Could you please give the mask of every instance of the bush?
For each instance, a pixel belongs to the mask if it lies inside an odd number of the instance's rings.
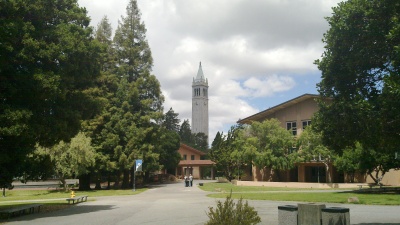
[[[254,209],[254,207],[249,206],[247,201],[243,204],[242,198],[235,204],[231,197],[232,193],[226,198],[224,203],[217,201],[217,206],[215,211],[213,207],[209,207],[209,211],[207,214],[210,220],[205,225],[251,225],[256,224],[261,222],[261,220],[257,213]]]

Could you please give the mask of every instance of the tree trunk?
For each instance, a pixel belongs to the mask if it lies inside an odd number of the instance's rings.
[[[114,188],[119,188],[120,180],[120,178],[121,174],[119,170],[117,171],[116,172],[116,178],[114,179],[116,179],[114,184]]]
[[[66,191],[67,190],[67,186],[65,178],[62,176],[61,175],[59,179],[62,185],[63,190]]]
[[[130,173],[128,169],[125,169],[123,172],[123,181],[121,187],[123,189],[128,189],[129,187],[129,177]]]
[[[108,190],[112,187],[110,187],[111,183],[111,174],[112,173],[108,172],[107,181],[107,188]]]
[[[79,176],[79,190],[91,190],[90,185],[90,174],[86,174]]]
[[[326,183],[332,183],[332,180],[329,168],[329,163],[324,163],[326,170]]]
[[[97,172],[95,172],[96,181],[94,182],[96,183],[95,188],[97,190],[101,190],[101,172],[99,171]]]

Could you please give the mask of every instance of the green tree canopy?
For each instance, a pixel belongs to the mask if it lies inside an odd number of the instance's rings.
[[[158,122],[163,118],[162,107],[164,99],[162,95],[160,85],[156,77],[151,74],[152,64],[151,52],[146,39],[146,29],[140,17],[140,13],[135,0],[130,0],[126,9],[126,16],[122,17],[111,41],[110,33],[111,28],[106,17],[100,22],[96,31],[96,38],[105,46],[107,54],[102,57],[102,76],[97,82],[100,95],[104,98],[104,109],[96,118],[85,123],[87,129],[90,133],[96,148],[102,156],[97,164],[105,166],[97,166],[97,170],[105,170],[114,174],[116,178],[116,185],[119,185],[119,177],[123,177],[121,187],[127,188],[133,183],[129,181],[133,166],[136,159],[143,159],[143,173],[147,176],[151,172],[160,169],[159,158],[160,154],[158,141],[155,137],[159,132]]]
[[[258,168],[267,168],[271,170],[284,170],[291,169],[294,165],[295,156],[291,151],[294,145],[294,137],[289,131],[281,127],[279,121],[275,119],[271,119],[260,122],[254,122],[242,131],[241,137],[244,141],[243,146],[245,150],[245,157],[251,160]],[[273,173],[269,174],[272,176]]]
[[[1,172],[0,185],[9,182],[11,178],[20,174],[26,154],[33,151],[36,141],[45,146],[50,146],[62,140],[67,141],[77,133],[80,128],[80,120],[92,117],[96,112],[96,102],[88,95],[87,91],[99,73],[99,57],[101,49],[97,41],[92,39],[92,31],[88,24],[90,20],[85,9],[79,7],[75,0],[50,1],[46,0],[29,1],[21,0],[0,1],[0,118],[0,168]]]
[[[315,124],[318,130],[322,131],[324,143],[332,149],[340,153],[347,148],[354,149],[357,142],[365,148],[393,159],[400,143],[400,117],[398,112],[400,104],[399,92],[400,82],[399,46],[400,40],[399,26],[400,10],[400,2],[395,0],[382,1],[378,0],[350,0],[341,3],[333,9],[333,15],[327,18],[330,28],[324,35],[325,50],[322,59],[315,61],[322,73],[322,79],[318,86],[318,90],[323,99],[329,99],[329,101],[320,101],[320,110],[316,117]],[[400,161],[389,163],[396,168],[400,167]]]
[[[163,126],[168,130],[173,131],[177,133],[179,133],[180,129],[180,120],[178,117],[179,114],[174,112],[174,111],[171,106],[169,111],[166,113],[165,113],[163,122],[162,123]]]
[[[190,146],[193,145],[194,142],[193,137],[191,130],[191,126],[190,125],[189,120],[185,119],[187,120],[184,120],[180,127],[179,133],[180,139],[181,137],[181,142],[182,142]]]
[[[239,147],[236,142],[239,136],[239,131],[243,128],[239,125],[231,127],[227,135],[218,132],[212,143],[212,147],[209,152],[208,156],[216,165],[217,171],[222,173],[224,177],[225,177],[230,181],[235,178],[239,179],[238,175],[240,176],[239,169],[245,164],[250,162],[246,162],[240,157],[243,152],[243,148]]]
[[[65,189],[66,187],[66,178],[75,177],[86,174],[90,172],[90,168],[95,164],[96,153],[95,149],[91,145],[91,139],[81,132],[80,132],[73,138],[72,138],[70,144],[62,141],[50,148],[43,147],[37,146],[35,154],[49,156],[54,166],[55,173],[59,178]]]
[[[314,130],[311,124],[303,131],[297,141],[299,148],[297,153],[298,157],[297,159],[301,162],[307,162],[314,161],[319,162],[324,164],[327,177],[326,183],[332,183],[332,178],[330,175],[330,166],[332,162],[335,158],[336,154],[325,146],[322,141],[322,134]]]

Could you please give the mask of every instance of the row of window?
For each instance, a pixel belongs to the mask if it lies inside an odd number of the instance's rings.
[[[194,91],[193,95],[196,96],[201,96],[201,88],[196,88],[192,90]],[[207,93],[209,91],[205,88],[203,88],[203,96],[207,97]]]
[[[297,122],[293,121],[291,122],[287,122],[286,124],[287,130],[290,130],[295,137],[297,134]],[[311,120],[305,120],[303,121],[302,122],[302,129],[304,130],[307,126],[311,125]]]
[[[185,153],[183,156],[183,160],[187,160],[187,156]],[[191,160],[195,160],[195,155],[191,155]]]

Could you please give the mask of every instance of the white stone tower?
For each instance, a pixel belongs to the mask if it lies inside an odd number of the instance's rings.
[[[202,69],[201,62],[200,63],[198,71],[196,78],[193,78],[192,89],[192,133],[202,133],[206,134],[209,140],[209,127],[208,104],[208,80],[204,76]]]

